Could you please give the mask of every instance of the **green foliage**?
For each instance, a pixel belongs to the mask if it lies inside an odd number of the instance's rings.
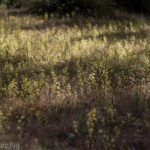
[[[79,14],[77,13],[81,13],[85,15],[94,15],[99,14],[99,15],[103,13],[103,16],[105,12],[108,16],[109,13],[112,13],[112,7],[113,2],[109,0],[72,0],[14,0],[16,1],[8,0],[4,0],[3,3],[4,3],[8,6],[13,6],[17,7],[19,6],[26,7],[30,9],[34,12],[39,13],[52,12],[56,12],[62,14],[62,13],[64,14],[68,13],[70,14],[73,12]]]
[[[22,0],[21,1],[17,0],[1,0],[1,3],[5,4],[7,7],[12,7],[12,6],[16,7],[20,7],[22,5],[20,5]]]
[[[30,9],[32,12],[42,14],[46,12],[51,13],[53,12],[61,14],[70,14],[71,16],[72,12],[79,14],[89,15],[96,16],[98,15],[107,17],[109,15],[113,15],[112,13],[119,8],[121,10],[132,12],[149,14],[150,12],[149,10],[150,4],[149,0],[104,0],[1,0],[0,3],[2,3],[8,6],[9,7],[24,7]]]

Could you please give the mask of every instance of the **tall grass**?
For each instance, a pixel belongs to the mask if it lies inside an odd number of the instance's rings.
[[[1,127],[0,131],[2,135],[1,142],[19,141],[21,149],[89,149],[123,150],[128,149],[132,150],[137,149],[143,150],[148,149],[150,143],[148,139],[150,128],[149,120],[150,112],[150,58],[149,35],[149,22],[143,17],[136,19],[136,15],[132,20],[127,19],[123,21],[117,20],[96,20],[92,18],[76,17],[71,18],[68,16],[60,18],[52,14],[49,19],[47,14],[44,16],[30,16],[32,15],[17,16],[7,13],[0,18],[0,100],[0,121]]]

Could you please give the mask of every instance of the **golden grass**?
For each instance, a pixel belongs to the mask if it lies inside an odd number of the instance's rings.
[[[150,111],[149,107],[150,93],[149,83],[150,79],[150,62],[149,31],[149,23],[146,18],[142,17],[138,20],[135,15],[131,20],[95,20],[94,18],[72,17],[64,17],[60,18],[53,15],[49,18],[47,16],[19,15],[12,15],[3,10],[1,11],[6,15],[0,18],[0,81],[1,83],[0,88],[1,108],[0,106],[1,131],[4,135],[2,141],[17,141],[21,143],[22,149],[28,145],[28,148],[32,149],[36,148],[43,149],[47,146],[52,149],[61,149],[60,147],[67,149],[91,149],[100,148],[110,150],[117,148],[121,150],[126,149],[136,149],[136,147],[147,148],[150,143],[148,142],[149,130],[149,117]],[[127,133],[131,133],[129,137]]]

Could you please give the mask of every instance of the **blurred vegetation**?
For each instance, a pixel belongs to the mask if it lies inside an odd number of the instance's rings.
[[[114,10],[118,9],[126,11],[134,12],[139,13],[143,13],[147,14],[150,13],[149,9],[150,5],[150,4],[149,0],[104,0],[1,0],[1,3],[3,3],[7,5],[7,7],[17,7],[17,8],[21,7],[25,7],[32,11],[32,12],[40,14],[47,12],[56,12],[61,14],[65,14],[67,13],[71,14],[73,12],[79,14],[89,15],[96,16],[110,16],[112,15]]]
[[[5,4],[9,7],[13,6],[14,7],[24,7],[28,8],[33,11],[31,12],[41,13],[39,14],[46,12],[56,12],[61,14],[62,12],[63,14],[70,13],[70,14],[73,12],[79,14],[77,13],[81,13],[85,15],[94,15],[104,13],[111,13],[112,5],[113,3],[109,0],[13,0],[2,0],[1,2]]]
[[[149,138],[150,136],[150,39],[150,24],[149,19],[141,15],[127,15],[125,20],[94,19],[93,17],[73,16],[68,15],[61,17],[57,14],[34,15],[28,14],[20,15],[20,11],[15,15],[2,4],[0,11],[0,94],[0,142],[5,143],[15,141],[20,142],[20,150],[26,149],[31,150],[51,150],[82,150],[86,149],[93,150],[97,149],[110,150],[148,150],[150,146]]]
[[[20,146],[20,150],[26,149],[33,150],[47,150],[51,149],[56,150],[97,150],[101,149],[106,150],[148,150],[150,146],[150,56],[150,25],[149,18],[142,14],[150,14],[149,10],[150,4],[149,0],[0,0],[0,89],[0,142],[6,143],[11,142],[19,142]],[[26,13],[26,9],[30,12],[35,14]],[[134,14],[129,14],[124,12],[131,12]],[[101,19],[95,18],[96,17],[101,17]],[[136,13],[142,13],[137,15]]]

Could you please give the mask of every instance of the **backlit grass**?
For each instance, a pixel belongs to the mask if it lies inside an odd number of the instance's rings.
[[[12,15],[7,12],[2,11],[0,21],[0,104],[0,131],[1,133],[0,142],[7,142],[12,141],[20,143],[20,149],[43,149],[63,149],[67,150],[72,149],[83,149],[124,150],[128,149],[131,150],[138,149],[143,150],[148,149],[150,144],[149,140],[150,132],[150,56],[150,46],[149,23],[146,18],[134,16],[131,20],[127,19],[121,20],[109,20],[79,17],[75,17],[70,18],[69,16],[59,18],[59,16],[51,15],[49,19],[47,14],[44,16],[20,15]]]

